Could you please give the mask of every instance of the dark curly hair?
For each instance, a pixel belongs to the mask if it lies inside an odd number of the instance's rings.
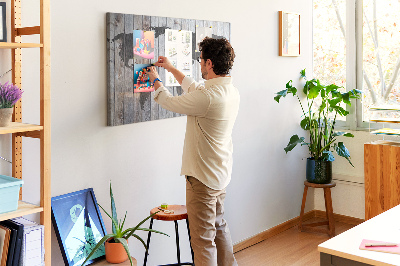
[[[225,75],[229,74],[229,70],[232,69],[233,64],[235,56],[234,50],[228,40],[224,38],[218,39],[206,37],[199,45],[200,51],[202,52],[202,56],[203,60],[211,59],[213,66],[213,70],[216,75]]]

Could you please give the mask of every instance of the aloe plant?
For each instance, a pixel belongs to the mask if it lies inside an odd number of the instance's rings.
[[[96,245],[86,259],[82,264],[82,266],[87,262],[90,258],[108,239],[113,238],[116,243],[121,243],[123,246],[127,254],[130,261],[131,266],[133,266],[133,264],[128,245],[127,239],[132,236],[140,241],[143,245],[147,252],[147,247],[145,243],[142,238],[135,233],[137,230],[144,231],[149,231],[165,235],[169,237],[170,236],[162,232],[151,229],[145,228],[141,228],[140,226],[149,219],[154,216],[157,212],[148,216],[138,224],[134,227],[123,229],[125,223],[127,212],[125,212],[124,220],[118,220],[116,208],[111,185],[110,181],[110,188],[111,210],[111,216],[99,203],[98,205],[106,214],[110,218],[112,222],[112,233],[104,236]]]
[[[350,160],[350,154],[348,150],[342,142],[335,143],[338,136],[351,137],[355,135],[347,132],[338,132],[334,131],[337,116],[345,116],[350,113],[340,105],[342,103],[351,106],[350,98],[360,98],[361,94],[360,90],[353,89],[345,93],[339,91],[340,87],[334,84],[326,85],[322,85],[318,79],[307,80],[304,68],[300,73],[300,77],[306,81],[302,91],[306,97],[307,103],[307,109],[304,108],[296,87],[292,86],[292,79],[286,85],[286,89],[278,92],[274,98],[279,104],[280,97],[285,97],[289,94],[296,96],[300,104],[303,118],[300,123],[301,128],[310,132],[310,141],[306,142],[304,137],[300,137],[296,134],[292,136],[286,148],[284,148],[286,153],[290,151],[299,144],[308,146],[311,158],[317,160],[334,161],[335,159],[332,153],[331,149],[335,150],[339,156],[346,158],[350,164],[354,167]],[[317,100],[319,105],[315,113],[312,107]]]

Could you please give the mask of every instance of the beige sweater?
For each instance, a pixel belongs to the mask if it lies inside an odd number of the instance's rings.
[[[179,96],[174,96],[164,87],[159,87],[155,93],[154,99],[162,107],[171,111],[187,115],[187,123],[182,162],[181,175],[193,176],[207,186],[213,189],[218,190],[224,189],[230,183],[232,168],[232,154],[233,150],[232,139],[232,130],[238,113],[240,98],[238,90],[233,86],[231,77],[220,77],[207,80],[204,85],[196,82],[191,78],[185,77],[182,83],[182,88],[185,93]]]

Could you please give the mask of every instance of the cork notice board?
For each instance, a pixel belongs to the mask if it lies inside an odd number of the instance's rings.
[[[182,116],[183,115],[168,111],[160,107],[153,99],[154,92],[134,92],[134,68],[135,64],[150,64],[156,62],[159,55],[165,56],[165,29],[184,30],[192,32],[192,76],[196,81],[200,75],[200,66],[196,59],[200,54],[196,50],[196,29],[207,27],[212,27],[212,38],[219,38],[223,37],[230,40],[230,23],[224,22],[150,16],[114,13],[106,13],[106,20],[107,46],[107,85],[108,95],[107,126],[114,126]],[[136,58],[133,51],[134,47],[133,30],[154,31],[154,59]],[[171,87],[167,87],[173,95],[179,95],[183,92],[180,86],[175,86]],[[165,71],[159,71],[161,80],[165,81]]]

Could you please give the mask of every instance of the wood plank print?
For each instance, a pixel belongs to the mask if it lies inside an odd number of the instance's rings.
[[[200,53],[195,51],[195,33],[197,27],[213,27],[213,37],[218,38],[224,37],[230,40],[230,23],[225,22],[175,18],[114,13],[106,13],[107,64],[107,126],[115,126],[156,120],[183,116],[161,108],[154,100],[154,92],[133,92],[133,72],[135,64],[148,64],[156,62],[159,56],[165,56],[165,29],[186,30],[192,31],[192,42],[193,50],[192,55],[193,73],[193,77],[196,81],[201,76],[200,67],[196,60]],[[155,36],[154,43],[154,60],[134,57],[133,50],[133,30],[153,31]],[[183,92],[180,86],[167,87],[171,94],[180,96]],[[160,79],[165,80],[165,75],[164,71],[159,71]]]

